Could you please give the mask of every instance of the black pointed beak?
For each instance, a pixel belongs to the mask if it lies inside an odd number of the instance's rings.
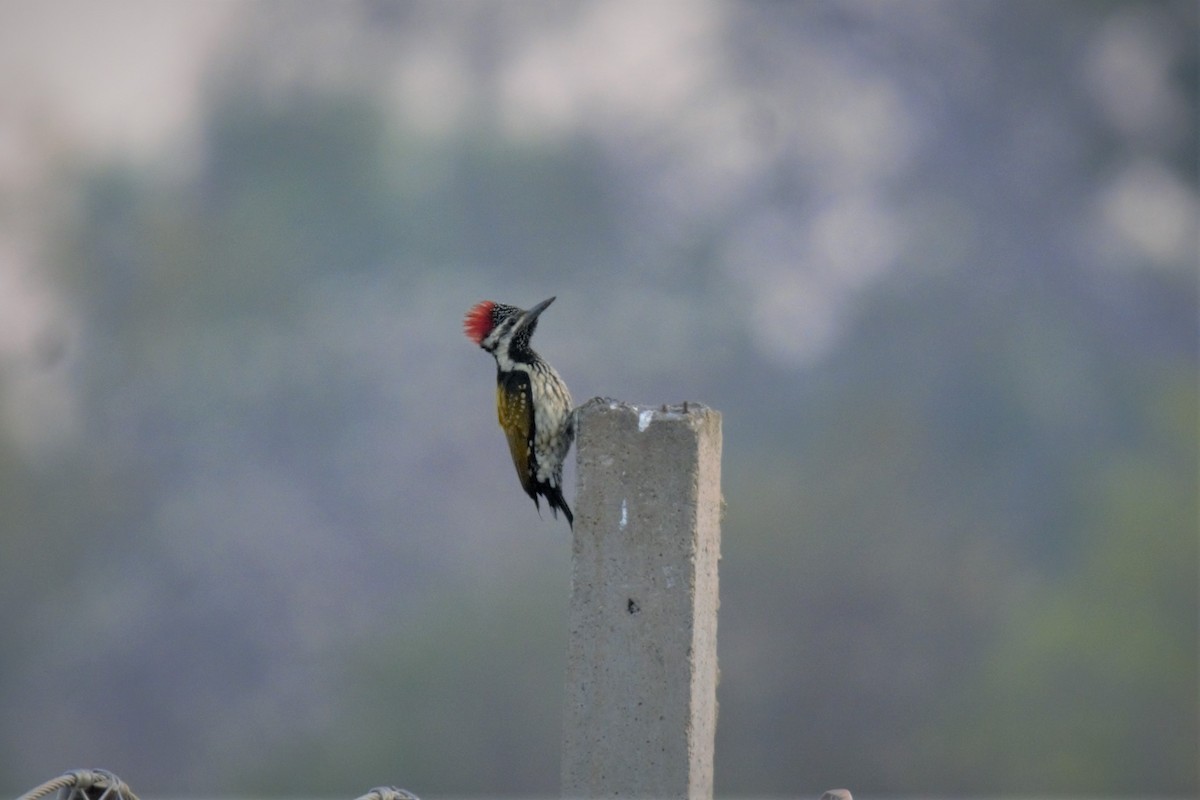
[[[518,323],[518,328],[532,328],[536,323],[538,317],[556,298],[552,297],[539,303],[524,313]]]
[[[530,322],[537,318],[556,298],[557,297],[552,297],[539,303],[526,312],[526,321]]]

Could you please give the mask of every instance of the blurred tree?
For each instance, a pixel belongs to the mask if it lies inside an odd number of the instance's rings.
[[[1200,561],[1200,544],[1196,537],[1197,401],[1193,376],[1163,376],[1162,385],[1148,391],[1136,425],[1147,433],[1140,447],[1117,449],[1076,471],[1080,509],[1072,518],[1080,527],[1081,555],[1060,579],[1031,582],[991,646],[984,668],[968,685],[954,735],[929,731],[930,745],[957,767],[954,791],[972,793],[1008,781],[1054,794],[1093,793],[1188,795],[1197,787],[1198,667],[1200,616],[1196,601],[1196,566]]]
[[[405,602],[419,604],[420,610],[384,637],[362,643],[346,661],[336,680],[330,684],[334,719],[327,729],[286,739],[239,781],[256,794],[271,794],[294,783],[293,765],[303,764],[313,793],[334,794],[344,786],[387,779],[430,789],[429,795],[488,796],[504,785],[529,796],[553,796],[557,790],[562,677],[565,666],[566,635],[559,598],[566,595],[569,570],[557,553],[544,553],[500,580],[486,580],[473,587],[454,585]]]
[[[52,250],[80,328],[61,358],[82,423],[58,459],[36,459],[0,435],[0,704],[5,708],[3,784],[23,786],[80,762],[116,767],[145,796],[175,792],[293,794],[401,781],[447,793],[552,793],[556,784],[567,540],[527,528],[528,509],[509,485],[489,495],[487,445],[509,477],[487,398],[490,379],[457,331],[461,311],[482,293],[574,297],[581,317],[560,329],[572,386],[636,399],[696,397],[724,411],[726,496],[717,782],[723,794],[798,794],[845,783],[864,793],[1196,793],[1196,294],[1194,262],[1176,258],[1156,197],[1196,203],[1194,116],[1148,131],[1103,105],[1157,97],[1169,123],[1177,93],[1194,112],[1196,7],[1192,3],[1019,4],[691,6],[660,32],[633,6],[456,5],[256,4],[235,55],[214,68],[195,165],[88,164]],[[389,54],[415,61],[412,74],[466,84],[463,118],[432,135],[395,120]],[[506,92],[519,85],[543,100],[569,95],[570,122],[525,136],[504,126]],[[1113,46],[1118,68],[1168,70],[1159,92],[1112,93],[1087,68]],[[669,70],[654,57],[670,41]]]

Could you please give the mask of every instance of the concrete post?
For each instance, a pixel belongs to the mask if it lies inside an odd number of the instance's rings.
[[[722,497],[720,487],[721,415],[703,406],[640,407],[596,397],[580,408],[577,423],[577,490],[567,668],[562,774],[564,798],[667,798],[710,800],[716,716],[718,573]]]

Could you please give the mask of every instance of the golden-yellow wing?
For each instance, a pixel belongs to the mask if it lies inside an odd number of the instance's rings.
[[[534,417],[529,376],[520,370],[508,373],[497,385],[497,403],[499,422],[506,436],[514,465],[523,488],[529,496],[534,497],[533,456],[532,450]]]

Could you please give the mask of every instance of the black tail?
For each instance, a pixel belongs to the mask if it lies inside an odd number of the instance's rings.
[[[557,518],[557,511],[561,509],[573,531],[573,514],[564,498],[560,487],[556,487],[546,483],[539,483],[536,488],[536,492],[534,499],[537,505],[537,493],[545,497],[551,510],[553,515]]]

